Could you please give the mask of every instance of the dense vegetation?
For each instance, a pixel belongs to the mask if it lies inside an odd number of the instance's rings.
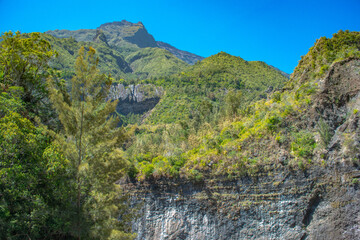
[[[338,33],[334,34],[332,38],[321,37],[321,38],[317,40],[314,46],[310,48],[309,52],[304,56],[302,56],[300,61],[298,65],[295,69],[293,74],[293,78],[298,78],[302,75],[306,75],[302,77],[302,81],[311,80],[317,77],[321,77],[330,68],[331,64],[347,58],[354,57],[360,57],[359,53],[360,45],[360,36],[358,32],[349,32],[348,30],[344,31],[340,30]]]
[[[135,213],[127,207],[126,199],[116,182],[127,174],[130,178],[138,180],[179,177],[200,181],[205,178],[226,177],[230,178],[256,173],[261,168],[281,164],[293,169],[305,169],[314,164],[326,165],[322,153],[327,147],[333,131],[320,116],[312,117],[309,110],[319,89],[318,83],[334,62],[350,57],[360,57],[360,34],[356,32],[340,31],[330,39],[321,38],[300,61],[290,80],[279,71],[263,62],[249,62],[222,52],[190,66],[177,59],[167,51],[156,48],[140,48],[123,42],[111,49],[100,31],[93,42],[79,42],[71,38],[60,39],[44,34],[14,34],[10,32],[2,35],[0,47],[0,239],[132,239],[130,222]],[[107,93],[114,80],[125,85],[146,83],[163,87],[165,93],[156,107],[143,116],[135,115],[122,116],[124,127],[118,127],[115,112],[116,101],[106,101]]]
[[[171,123],[180,120],[184,120],[188,121],[203,115],[207,117],[213,118],[213,115],[224,114],[226,102],[232,105],[234,115],[239,108],[244,107],[247,103],[267,97],[267,94],[277,89],[281,89],[288,79],[279,72],[263,62],[248,62],[240,58],[222,52],[213,56],[209,57],[180,73],[167,77],[150,79],[142,82],[146,82],[165,87],[168,92],[161,102],[146,121],[149,123]],[[231,100],[230,98],[237,98]]]
[[[164,97],[142,126],[135,127],[133,140],[126,152],[133,165],[129,175],[140,179],[166,177],[184,177],[200,180],[205,177],[224,176],[232,177],[256,172],[264,165],[280,164],[295,168],[305,169],[314,164],[325,164],[323,153],[333,133],[328,124],[318,116],[310,116],[309,109],[318,90],[319,77],[325,73],[334,62],[350,57],[359,57],[359,32],[340,31],[330,39],[321,38],[301,61],[290,79],[281,91],[268,91],[271,95],[264,95],[266,88],[280,89],[286,81],[271,76],[271,71],[260,72],[258,67],[256,76],[243,74],[264,64],[259,62],[248,63],[241,59],[234,61],[235,57],[222,53],[204,60],[200,63],[193,66],[189,73],[180,73],[177,78],[166,78],[154,81],[155,83],[169,86],[168,90],[172,94]],[[245,68],[249,64],[254,64],[251,68]],[[170,87],[175,83],[174,89]],[[315,163],[313,159],[320,160]]]
[[[267,99],[274,90],[282,88],[288,79],[275,69],[262,62],[248,62],[240,58],[221,52],[202,61],[190,67],[185,71],[168,77],[151,79],[142,81],[165,87],[166,94],[147,118],[143,121],[142,125],[135,127],[134,136],[126,152],[128,157],[134,164],[131,175],[137,175],[139,179],[143,179],[147,176],[179,176],[179,171],[188,159],[187,152],[201,145],[203,138],[208,138],[222,129],[224,122],[231,122],[240,117],[247,109],[248,105],[261,99]],[[183,176],[191,175],[194,170],[189,172],[185,171]],[[213,141],[213,145],[219,142]]]

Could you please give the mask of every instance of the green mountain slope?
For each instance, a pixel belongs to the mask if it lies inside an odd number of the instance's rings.
[[[244,108],[248,103],[265,97],[274,90],[282,88],[288,79],[280,73],[281,72],[262,62],[248,62],[240,58],[221,52],[202,61],[188,68],[183,72],[166,78],[160,78],[154,81],[154,85],[167,86],[167,93],[160,103],[148,118],[147,122],[157,123],[164,122],[169,123],[181,120],[185,120],[193,118],[201,112],[200,106],[207,105],[208,110],[214,111],[221,115],[221,111],[225,111],[226,107],[226,96],[231,89],[237,97],[241,99],[241,102],[234,103],[237,108]]]
[[[149,77],[164,76],[176,73],[182,71],[189,65],[177,58],[172,54],[164,49],[154,48],[143,48],[127,56],[125,59],[138,77],[144,79]]]
[[[220,52],[220,53],[205,59],[201,63],[195,65],[188,70],[184,78],[202,85],[206,85],[213,88],[224,87],[232,87],[238,89],[246,89],[250,92],[257,91],[264,91],[270,86],[275,89],[281,88],[286,78],[285,76],[280,76],[281,72],[275,69],[263,62],[255,61],[246,61],[239,57],[233,56],[224,52]]]
[[[281,72],[262,62],[249,62],[222,52],[189,67],[183,72],[168,77],[151,79],[146,82],[165,87],[165,94],[153,110],[142,120],[142,124],[134,127],[128,126],[129,130],[133,128],[134,134],[127,146],[126,154],[133,162],[133,167],[130,171],[130,175],[142,180],[148,177],[177,176],[196,177],[202,175],[201,171],[206,170],[193,166],[206,163],[199,160],[202,158],[207,159],[211,158],[220,159],[221,140],[219,136],[229,124],[242,118],[251,111],[250,106],[258,100],[265,101],[277,89],[281,89],[288,80]],[[229,137],[235,137],[236,133],[229,133]]]
[[[135,128],[133,137],[127,148],[128,157],[133,160],[133,166],[128,173],[138,179],[180,176],[197,180],[219,176],[231,177],[246,174],[251,175],[266,167],[287,166],[291,169],[306,169],[313,165],[324,166],[331,163],[327,159],[341,159],[358,166],[359,162],[357,155],[359,148],[357,141],[359,134],[352,131],[358,122],[360,104],[358,94],[360,90],[359,79],[360,63],[359,32],[345,32],[341,31],[329,39],[322,37],[301,61],[284,88],[263,98],[260,91],[270,87],[281,88],[284,83],[272,77],[276,73],[269,71],[260,72],[269,67],[260,62],[250,63],[221,53],[205,60],[177,78],[162,80],[168,86],[177,86],[178,92],[162,100],[150,116],[148,124]],[[177,121],[157,121],[165,116],[169,117],[181,113],[181,107],[190,114],[189,118]],[[218,97],[222,87],[232,87],[238,91],[242,91],[242,96],[238,98],[233,90],[225,94],[222,100]],[[226,111],[232,102],[236,102],[237,112]],[[254,99],[261,99],[254,102],[248,101],[246,92]],[[206,95],[196,95],[196,87]],[[268,81],[263,75],[271,76]],[[232,71],[241,68],[243,72]],[[161,110],[161,114],[151,117]],[[253,68],[246,68],[252,63]],[[254,76],[249,74],[254,69]],[[220,111],[223,104],[225,111]],[[214,90],[220,87],[218,93]],[[182,88],[187,89],[180,93]],[[213,108],[219,106],[218,110]]]
[[[359,53],[360,45],[360,37],[359,32],[355,32],[343,31],[340,30],[338,33],[334,34],[332,38],[321,37],[321,38],[317,40],[314,46],[310,48],[309,52],[304,56],[302,56],[298,66],[295,69],[292,75],[292,78],[298,80],[296,81],[304,82],[312,80],[317,77],[323,76],[328,70],[332,63],[340,61],[346,58],[353,57],[360,57]]]
[[[99,60],[99,69],[104,73],[110,74],[116,78],[122,78],[131,77],[133,72],[130,66],[119,52],[108,47],[105,42],[78,42],[73,38],[58,38],[45,34],[40,35],[45,39],[50,42],[52,48],[58,52],[58,56],[51,62],[52,67],[61,70],[65,78],[69,78],[73,75],[74,71],[74,65],[77,55],[77,53],[81,46],[83,46],[88,49],[90,46],[96,49]]]

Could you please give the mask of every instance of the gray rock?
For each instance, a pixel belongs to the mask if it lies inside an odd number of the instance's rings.
[[[126,115],[130,113],[137,114],[142,114],[149,111],[154,108],[159,101],[164,92],[163,88],[150,84],[146,84],[130,85],[126,87],[122,84],[117,84],[111,86],[108,97],[108,100],[119,100],[118,104],[116,108],[117,112]]]

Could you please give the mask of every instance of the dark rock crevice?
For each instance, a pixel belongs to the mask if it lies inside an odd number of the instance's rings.
[[[160,98],[149,98],[140,102],[134,101],[129,101],[128,99],[124,100],[119,100],[119,102],[116,108],[117,112],[123,115],[127,115],[131,113],[134,114],[143,114],[149,111],[155,107],[160,100]]]
[[[313,218],[313,215],[315,211],[319,204],[320,204],[321,200],[320,194],[318,190],[316,190],[314,194],[313,194],[309,200],[308,205],[303,218],[302,222],[306,228],[309,224],[310,224]]]

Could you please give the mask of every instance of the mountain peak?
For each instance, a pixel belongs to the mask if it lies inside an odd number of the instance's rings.
[[[137,26],[141,27],[145,28],[144,27],[143,23],[139,21],[138,23],[133,23],[128,21],[124,19],[125,20],[119,21],[115,21],[102,24],[97,28],[99,29],[104,28],[106,26],[115,26],[126,27]]]
[[[136,45],[141,48],[150,47],[157,47],[156,41],[152,35],[148,33],[144,25],[140,22],[136,23],[132,23],[125,20],[123,20],[120,22],[117,21],[103,24],[97,28],[103,30],[109,42],[109,44],[114,43],[115,46],[119,41],[119,37],[126,41]]]
[[[149,47],[156,48],[156,47],[164,49],[170,52],[178,58],[190,64],[192,64],[203,59],[203,57],[184,51],[178,49],[164,42],[157,42],[152,35],[148,33],[144,25],[141,21],[134,23],[125,20],[120,21],[115,21],[102,24],[96,29],[84,29],[72,31],[66,30],[47,31],[46,33],[59,38],[67,38],[72,37],[79,41],[91,42],[98,41],[103,42],[108,45],[117,49],[132,48],[144,48]]]
[[[246,61],[240,57],[229,54],[223,51],[220,52],[205,59],[207,61],[213,61],[215,60],[216,62],[220,61],[232,61],[232,60],[244,62]]]

